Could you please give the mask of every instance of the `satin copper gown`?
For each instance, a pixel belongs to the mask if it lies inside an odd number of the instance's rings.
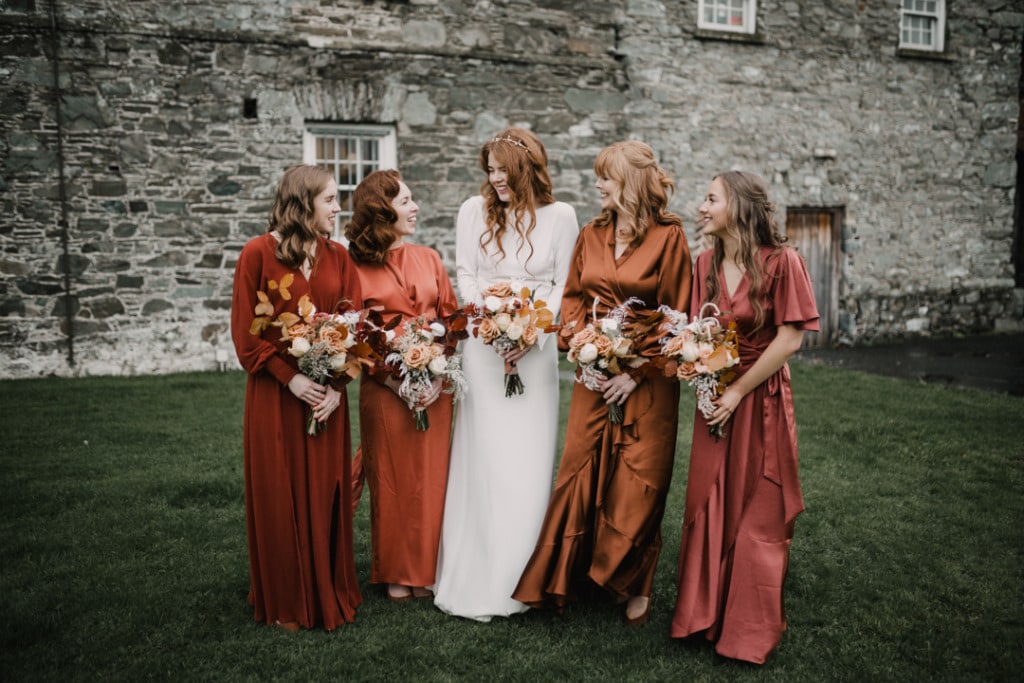
[[[624,405],[624,420],[621,425],[611,424],[603,396],[576,382],[572,393],[563,452],[554,490],[534,552],[512,597],[534,607],[560,607],[577,599],[582,589],[595,584],[618,596],[649,595],[662,542],[661,523],[674,460],[679,394],[679,383],[659,376],[644,377]],[[585,227],[578,238],[562,304],[563,324],[578,320],[579,327],[590,321],[593,302],[598,299],[598,317],[633,296],[643,300],[636,313],[666,305],[686,311],[690,301],[691,259],[683,228],[673,225],[652,225],[639,246],[631,246],[616,260],[613,228]]]
[[[309,407],[286,387],[299,368],[280,342],[280,328],[270,327],[258,337],[249,333],[259,290],[268,294],[276,315],[286,310],[297,314],[297,301],[307,293],[319,311],[360,309],[362,302],[358,277],[345,248],[321,238],[317,248],[318,259],[308,280],[298,270],[290,270],[275,257],[276,239],[269,233],[247,242],[240,255],[235,272],[231,316],[231,333],[239,361],[248,374],[244,411],[243,444],[246,515],[250,573],[249,599],[257,622],[295,622],[308,629],[321,624],[327,631],[353,619],[361,598],[353,560],[350,472],[350,436],[348,407],[345,390],[341,386],[341,403],[319,435],[307,436],[305,430]],[[289,301],[267,286],[269,279],[281,282],[286,274],[293,274]]]
[[[798,474],[797,439],[788,364],[742,398],[719,440],[709,436],[706,420],[698,409],[695,417],[679,563],[678,593],[671,631],[672,637],[681,638],[703,631],[720,655],[761,664],[778,644],[786,627],[782,594],[795,518],[804,508]],[[721,321],[726,325],[735,320],[739,328],[740,374],[750,369],[775,337],[778,325],[789,324],[811,332],[820,329],[812,286],[802,259],[794,250],[785,247],[777,252],[762,247],[766,288],[766,324],[757,330],[749,296],[750,276],[745,274],[732,297],[728,296],[724,276],[719,272]],[[696,311],[705,300],[705,278],[711,263],[711,251],[705,251],[697,260],[691,309]]]
[[[451,394],[444,393],[427,408],[430,427],[425,431],[416,430],[414,416],[404,401],[382,383],[380,374],[367,373],[362,376],[359,401],[362,463],[370,493],[370,511],[372,554],[370,581],[420,587],[434,584],[447,480],[453,403]],[[366,308],[380,308],[386,321],[399,314],[404,322],[421,316],[429,320],[453,313],[457,306],[454,290],[439,256],[434,250],[424,246],[405,244],[389,251],[383,265],[357,263]]]

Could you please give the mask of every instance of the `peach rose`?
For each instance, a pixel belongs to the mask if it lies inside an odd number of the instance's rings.
[[[428,363],[432,357],[429,346],[420,344],[416,344],[407,349],[403,354],[403,360],[406,365],[415,369],[423,369]]]
[[[599,335],[593,342],[600,357],[607,357],[611,354],[614,344],[607,336]]]
[[[489,343],[501,335],[501,330],[492,318],[483,318],[480,323],[478,329],[478,333],[479,335],[485,343]]]
[[[570,343],[572,347],[579,348],[585,344],[593,342],[597,338],[597,334],[592,328],[585,328],[574,334]]]
[[[539,333],[537,327],[533,325],[528,325],[523,331],[521,342],[527,346],[535,345],[538,340]]]
[[[483,297],[492,296],[501,298],[513,296],[513,289],[509,283],[496,283],[487,287],[483,292]]]

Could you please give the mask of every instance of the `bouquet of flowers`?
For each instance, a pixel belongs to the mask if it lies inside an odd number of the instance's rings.
[[[673,376],[695,388],[697,405],[706,419],[716,410],[712,400],[722,392],[735,375],[734,367],[740,363],[735,322],[723,329],[717,317],[721,313],[716,305],[710,302],[703,305],[697,317],[689,321],[687,314],[663,307],[658,310],[666,315],[666,321],[663,326],[668,334],[661,340],[663,346],[662,353],[666,360],[664,367],[666,376]],[[709,433],[717,439],[723,435],[722,425],[709,426]],[[711,315],[704,315],[709,308],[714,310]]]
[[[634,339],[624,330],[626,317],[632,306],[642,301],[634,297],[609,311],[607,317],[597,318],[598,299],[594,300],[592,321],[582,329],[573,333],[569,341],[568,360],[577,364],[578,370],[576,380],[593,391],[600,391],[601,383],[609,377],[620,374],[628,368],[639,368],[648,361],[637,354],[634,348]],[[615,424],[621,424],[624,416],[622,406],[612,402],[609,406],[609,420]],[[576,327],[574,322],[568,328]]]
[[[256,317],[250,327],[250,334],[258,335],[271,326],[281,327],[281,341],[288,343],[287,352],[296,358],[300,372],[318,384],[325,384],[333,377],[347,376],[349,380],[359,376],[364,366],[372,363],[372,349],[359,339],[360,313],[355,311],[341,314],[318,312],[306,294],[298,302],[298,313],[283,312],[273,319],[274,308],[265,292],[258,291],[259,302],[255,308]],[[307,419],[306,434],[314,436],[324,429],[324,424],[314,419],[312,406]],[[290,274],[279,283],[272,280],[268,285],[272,289],[279,289],[284,300],[292,298],[286,289],[292,278]]]
[[[465,321],[460,312],[446,321],[438,320],[428,321],[424,318],[411,319],[408,323],[403,334],[395,336],[394,329],[399,321],[398,317],[383,327],[387,349],[385,365],[396,379],[400,379],[399,396],[405,400],[414,414],[417,430],[423,431],[429,428],[429,418],[425,408],[416,406],[430,392],[434,380],[440,378],[443,382],[445,392],[453,395],[456,402],[467,390],[467,383],[463,374],[460,355],[456,353],[458,340],[464,336]]]
[[[517,290],[512,283],[498,283],[490,286],[483,292],[483,309],[473,306],[469,307],[475,323],[473,334],[481,339],[484,344],[493,346],[501,353],[516,349],[526,349],[536,343],[540,332],[554,332],[554,315],[543,300],[535,299],[529,288],[523,287]],[[523,394],[524,386],[514,363],[505,362],[505,397]]]

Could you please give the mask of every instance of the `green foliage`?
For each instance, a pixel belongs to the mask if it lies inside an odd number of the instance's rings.
[[[640,629],[622,626],[620,609],[602,600],[575,605],[562,616],[537,611],[484,624],[448,617],[423,600],[400,604],[388,602],[379,587],[365,584],[369,571],[368,505],[365,499],[357,512],[355,550],[365,598],[355,623],[329,633],[319,630],[292,634],[253,623],[249,606],[241,464],[242,372],[130,378],[39,379],[0,382],[4,449],[0,453],[4,513],[0,519],[0,672],[5,680],[579,680],[976,681],[1020,679],[1024,673],[1024,400],[880,377],[818,366],[793,366],[806,512],[798,519],[786,592],[790,630],[764,668],[718,658],[705,642],[676,642],[668,638],[694,402],[684,387],[674,481],[664,525],[664,548],[656,577],[653,619]],[[563,382],[563,424],[571,386]]]

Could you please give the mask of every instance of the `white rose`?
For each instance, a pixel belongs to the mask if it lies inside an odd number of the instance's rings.
[[[493,296],[489,296],[484,299],[484,305],[487,310],[491,312],[495,312],[499,311],[502,307],[502,301],[499,297]]]
[[[505,333],[511,341],[518,341],[522,335],[525,329],[524,324],[517,319],[514,319],[508,326],[505,331]]]
[[[447,357],[440,355],[431,360],[428,365],[430,372],[436,375],[440,375],[444,373],[447,368]]]
[[[694,362],[699,356],[699,351],[696,344],[692,342],[687,342],[683,344],[681,351],[681,356],[685,362]]]
[[[345,364],[347,360],[347,354],[343,353],[339,353],[330,357],[328,365],[332,371],[337,371],[341,369]]]
[[[431,323],[429,327],[431,331],[435,337],[440,337],[444,335],[446,331],[444,325],[436,321]]]
[[[584,363],[589,363],[594,361],[598,356],[598,351],[596,346],[592,343],[587,343],[581,347],[577,355],[578,361]]]
[[[619,330],[619,322],[613,318],[606,318],[601,320],[600,326],[602,331],[609,336],[615,335]]]
[[[290,347],[289,348],[289,353],[295,357],[300,357],[305,355],[310,350],[311,346],[309,342],[303,337],[298,337],[293,339]]]
[[[498,327],[501,332],[505,332],[511,323],[513,318],[507,313],[499,313],[494,316],[494,320]]]
[[[702,359],[706,359],[713,353],[714,349],[713,344],[706,342],[700,342],[698,345],[698,356]]]

